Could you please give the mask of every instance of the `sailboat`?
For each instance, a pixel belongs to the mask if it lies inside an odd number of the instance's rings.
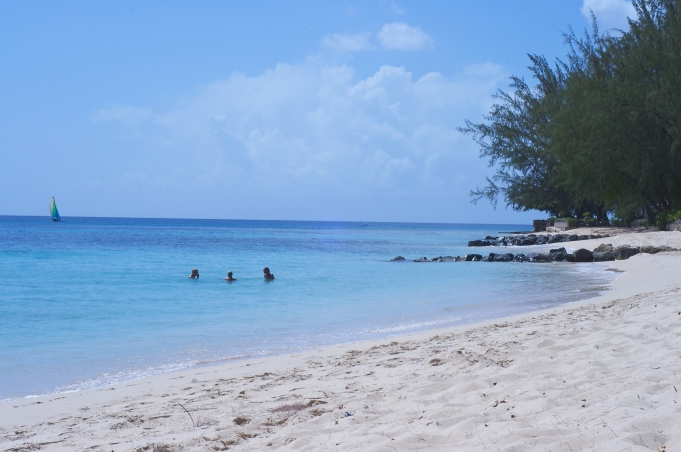
[[[51,198],[49,207],[50,211],[51,219],[53,222],[57,222],[61,221],[61,220],[56,204],[54,197]]]

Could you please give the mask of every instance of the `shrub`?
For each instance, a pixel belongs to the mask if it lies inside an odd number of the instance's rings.
[[[674,212],[661,212],[657,214],[656,219],[656,225],[658,229],[662,231],[666,230],[666,225],[675,221],[681,220],[681,210]]]

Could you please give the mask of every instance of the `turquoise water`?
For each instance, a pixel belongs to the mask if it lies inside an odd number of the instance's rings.
[[[389,262],[395,255],[411,258],[466,254],[466,241],[499,232],[528,229],[526,225],[472,225],[250,221],[71,218],[52,224],[47,217],[0,217],[0,399],[95,387],[177,369],[336,344],[470,322],[543,308],[597,294],[610,277],[596,265],[462,262],[452,263]],[[262,267],[269,266],[277,280],[266,283],[262,276]],[[239,280],[231,284],[222,280],[230,269]],[[187,278],[192,268],[200,269],[199,281]]]

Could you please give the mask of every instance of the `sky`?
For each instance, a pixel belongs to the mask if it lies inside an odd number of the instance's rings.
[[[528,54],[542,54],[551,60],[566,54],[562,33],[573,27],[579,34],[589,27],[593,10],[602,30],[627,29],[627,18],[636,14],[627,0],[330,1],[169,1],[63,2],[4,0],[0,9],[0,215],[46,215],[50,197],[55,196],[62,216],[80,216],[471,223],[526,223],[547,215],[539,212],[516,212],[500,203],[496,210],[487,202],[471,204],[469,193],[493,173],[471,139],[456,130],[468,119],[479,123],[493,103],[492,94],[507,89],[510,75],[528,76]]]

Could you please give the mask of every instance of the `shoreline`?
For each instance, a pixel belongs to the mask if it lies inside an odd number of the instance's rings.
[[[146,375],[130,378],[128,374],[111,380],[119,380],[115,382],[97,382],[98,377],[56,388],[51,392],[13,396],[0,399],[0,407],[4,404],[11,403],[16,404],[24,400],[42,398],[53,398],[84,391],[94,391],[127,384],[150,378],[179,373],[224,366],[230,366],[253,361],[280,358],[285,358],[328,349],[335,347],[348,347],[365,343],[381,342],[391,340],[398,340],[416,335],[427,335],[434,332],[447,331],[456,328],[482,326],[488,323],[525,316],[535,313],[543,313],[570,305],[596,299],[611,290],[610,283],[618,278],[614,275],[611,280],[606,283],[594,280],[588,285],[577,291],[588,295],[586,298],[573,301],[560,301],[557,305],[549,307],[533,308],[527,307],[524,311],[513,314],[471,320],[464,317],[457,320],[438,319],[421,322],[417,324],[409,323],[392,328],[384,328],[393,331],[379,337],[369,338],[346,342],[330,344],[322,344],[285,352],[269,353],[257,356],[243,356],[216,358],[211,360],[169,365],[162,367],[171,367],[173,370],[158,370],[154,368],[146,372],[141,370],[131,371],[130,375],[134,373],[147,373]],[[604,273],[607,269],[602,265],[598,265]],[[538,249],[548,245],[535,245]],[[82,386],[74,389],[70,388],[77,385]],[[592,267],[588,272],[594,271]],[[372,333],[376,330],[368,330]]]
[[[616,342],[616,335],[605,338],[605,331],[580,336],[579,329],[617,313],[639,335],[661,323],[652,313],[633,315],[635,309],[657,307],[654,311],[672,318],[662,341],[649,348],[634,345],[620,357],[594,357],[618,368],[636,366],[637,360],[662,354],[667,357],[653,373],[673,373],[663,392],[669,402],[657,409],[666,428],[645,429],[640,450],[681,441],[681,410],[674,397],[681,385],[681,357],[678,352],[681,310],[673,295],[681,288],[681,276],[677,276],[681,253],[669,252],[598,264],[626,272],[611,282],[612,289],[599,296],[555,307],[471,324],[459,325],[328,347],[322,349],[188,369],[144,378],[101,388],[12,400],[0,403],[0,449],[25,450],[37,445],[43,450],[92,448],[96,450],[142,450],[149,445],[168,445],[167,450],[251,450],[268,445],[290,449],[336,447],[365,449],[370,446],[406,450],[426,447],[445,450],[453,445],[475,448],[520,446],[517,431],[525,431],[525,444],[544,447],[556,443],[556,450],[583,445],[584,431],[565,425],[565,418],[588,411],[593,427],[592,397],[601,398],[600,404],[617,394],[606,385],[593,389],[584,407],[555,403],[547,415],[562,417],[561,427],[551,427],[540,414],[531,414],[537,402],[549,403],[548,390],[528,401],[526,394],[545,383],[538,375],[560,372],[579,381],[579,388],[596,384],[588,375],[605,371],[601,367],[587,366],[573,348],[557,345],[556,336],[575,343],[590,355],[600,342]],[[624,417],[593,434],[595,443],[614,448],[639,447],[634,440],[620,441],[629,434]],[[650,382],[639,382],[638,397],[628,409],[634,410],[643,396],[651,399],[658,394],[650,389]],[[560,329],[577,313],[583,322],[573,325],[573,337]],[[664,238],[681,241],[681,234],[666,232]],[[597,240],[601,243],[619,243],[619,236]],[[658,243],[661,235],[639,238]],[[504,380],[512,370],[523,375]],[[379,427],[390,432],[388,436],[375,433]],[[177,404],[185,406],[198,426]],[[536,332],[522,336],[517,333],[530,329]],[[234,419],[250,419],[238,426]],[[527,405],[527,413],[520,412],[520,405]],[[641,410],[656,412],[654,405]],[[636,381],[626,381],[627,391]],[[537,343],[528,351],[527,341]],[[546,350],[557,356],[544,357]]]

